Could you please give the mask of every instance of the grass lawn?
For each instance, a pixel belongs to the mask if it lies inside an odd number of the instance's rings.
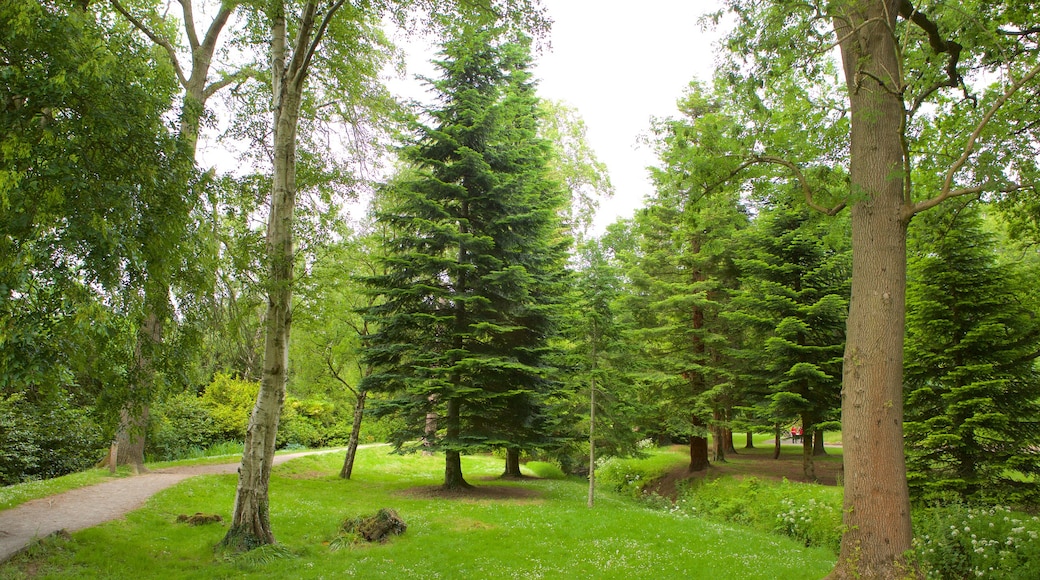
[[[463,464],[468,481],[481,486],[521,486],[528,492],[511,499],[438,498],[415,490],[440,484],[444,459],[389,454],[385,447],[359,450],[353,481],[336,477],[343,457],[335,454],[298,458],[276,468],[271,481],[271,518],[279,546],[234,556],[214,552],[213,547],[224,535],[227,525],[190,526],[174,523],[178,514],[215,513],[230,518],[236,475],[198,476],[160,493],[126,518],[74,534],[71,540],[48,540],[0,569],[0,578],[346,578],[734,578],[820,578],[832,568],[835,556],[825,549],[808,549],[788,538],[653,509],[599,489],[595,509],[585,508],[587,482],[576,479],[535,479],[508,483],[494,479],[503,469],[503,460],[490,457],[464,457]],[[406,533],[384,544],[334,550],[340,523],[346,518],[371,514],[383,507],[395,508],[409,527]]]

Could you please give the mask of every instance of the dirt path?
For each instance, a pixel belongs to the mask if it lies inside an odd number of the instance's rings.
[[[143,505],[151,496],[186,479],[199,475],[236,473],[240,463],[174,467],[155,470],[143,475],[121,478],[96,485],[73,490],[57,495],[30,501],[8,510],[0,511],[0,564],[22,550],[35,538],[42,538],[60,530],[73,532],[119,518]],[[278,455],[274,456],[275,465],[306,455],[340,452],[343,448]]]

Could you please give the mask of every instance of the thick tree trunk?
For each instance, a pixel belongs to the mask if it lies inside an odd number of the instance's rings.
[[[344,464],[340,473],[340,477],[344,479],[350,479],[359,442],[359,438],[364,412],[365,404],[368,392],[365,390],[358,390],[357,397],[353,418],[351,433],[348,442]]]
[[[443,488],[449,491],[458,491],[473,487],[464,480],[461,464],[461,456],[459,451],[450,449],[445,451],[445,476]],[[449,399],[447,403],[446,426],[446,440],[450,443],[456,443],[460,433],[460,402],[455,399]]]
[[[690,436],[689,441],[690,458],[689,471],[694,472],[706,470],[709,466],[708,453],[708,445],[707,438],[698,436]]]
[[[147,312],[144,317],[138,335],[134,353],[136,372],[130,388],[130,398],[120,410],[120,419],[115,437],[108,454],[99,466],[105,466],[114,471],[117,466],[130,465],[135,474],[143,473],[147,471],[144,465],[144,453],[149,415],[149,405],[154,384],[154,353],[162,340],[162,324],[153,302],[157,298],[153,291],[146,290],[145,308]]]
[[[749,431],[746,434],[745,449],[754,449],[753,432]]]
[[[233,550],[246,550],[276,542],[270,525],[268,488],[273,461],[278,423],[284,400],[288,367],[294,258],[293,247],[293,221],[296,196],[295,168],[296,136],[304,75],[285,70],[285,22],[283,14],[275,17],[272,32],[272,55],[274,110],[274,149],[271,203],[267,233],[268,305],[265,322],[265,345],[263,375],[256,403],[249,422],[230,527],[221,544]]]
[[[773,459],[779,459],[781,453],[782,437],[784,433],[781,429],[779,423],[774,426],[774,440]]]
[[[843,370],[842,419],[845,488],[843,509],[845,530],[833,578],[903,578],[907,573],[904,555],[911,547],[912,533],[903,444],[903,413],[902,386],[906,269],[906,215],[902,137],[904,111],[901,78],[895,76],[902,70],[894,35],[899,0],[855,0],[846,3],[834,24],[840,43],[851,107],[851,133],[850,164],[853,262],[852,287]]]
[[[523,476],[520,470],[520,450],[517,448],[507,448],[506,453],[505,468],[502,477],[505,478],[521,478]]]
[[[824,456],[828,454],[825,449],[824,436],[824,431],[819,429],[814,429],[813,436],[813,456]]]

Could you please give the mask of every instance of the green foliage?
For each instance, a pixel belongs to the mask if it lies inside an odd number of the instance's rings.
[[[762,531],[768,531],[791,537],[807,546],[818,546],[837,553],[842,535],[841,489],[811,484],[792,483],[786,480],[780,483],[762,481],[753,477],[737,478],[726,477],[705,481],[701,480],[686,487],[681,494],[675,509],[719,521],[740,523]]]
[[[537,448],[549,443],[553,418],[546,411],[547,400],[558,387],[550,365],[557,312],[564,289],[566,241],[557,214],[564,200],[560,186],[548,178],[549,144],[537,136],[537,103],[530,71],[530,40],[491,29],[462,29],[444,45],[443,59],[436,63],[442,77],[431,84],[441,98],[439,106],[427,112],[433,123],[417,127],[415,141],[402,152],[411,167],[385,189],[376,220],[388,231],[387,252],[375,274],[365,279],[382,300],[366,309],[367,320],[380,326],[367,340],[365,364],[375,368],[361,386],[386,395],[377,411],[405,420],[391,440],[399,447],[412,445],[421,438],[434,447],[454,453],[496,447]],[[425,433],[427,413],[439,414],[438,433]]]
[[[8,485],[28,480],[52,478],[82,470],[94,464],[104,454],[105,440],[99,427],[85,410],[73,407],[63,392],[53,397],[31,400],[20,394],[0,396],[0,485]]]
[[[156,403],[150,410],[150,428],[146,441],[146,454],[150,460],[164,461],[177,459],[198,455],[215,443],[221,440],[222,434],[212,414],[211,407],[206,405],[203,399],[193,392],[180,392]]]
[[[969,578],[1026,579],[1040,577],[1040,518],[1014,512],[1003,506],[980,507],[957,502],[914,511],[915,537],[912,558],[922,569],[927,579]]]
[[[978,213],[968,207],[959,211],[921,217],[914,241],[909,275],[905,379],[907,409],[905,425],[909,484],[919,499],[941,496],[950,491],[990,502],[1036,502],[1036,495],[1031,485],[1022,485],[1017,476],[1040,474],[1040,378],[1035,359],[1040,347],[1040,325],[1032,278],[1013,263],[998,263],[991,236],[983,229]]]
[[[635,458],[610,457],[598,463],[596,471],[597,483],[606,486],[614,491],[632,498],[640,498],[643,493],[644,487],[684,462],[685,458],[678,453],[654,453],[647,457]]]
[[[209,410],[219,437],[225,440],[242,440],[245,436],[249,419],[256,402],[258,392],[260,387],[259,383],[240,379],[221,373],[217,373],[210,384],[205,389],[201,397],[203,405]]]
[[[536,477],[544,479],[562,479],[566,478],[566,474],[561,470],[559,466],[553,463],[538,461],[529,461],[523,464],[523,467],[532,472]]]

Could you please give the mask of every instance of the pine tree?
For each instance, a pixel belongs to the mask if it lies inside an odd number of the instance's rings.
[[[769,415],[776,424],[799,419],[803,432],[803,468],[807,479],[815,479],[813,460],[813,436],[819,423],[836,418],[840,405],[841,372],[845,325],[848,304],[850,257],[846,244],[828,245],[828,224],[812,216],[807,209],[795,210],[781,203],[757,216],[753,227],[746,230],[744,257],[736,261],[742,270],[741,288],[732,302],[733,316],[757,331],[758,341],[751,341],[752,349],[759,352],[758,362],[767,373]]]
[[[905,425],[908,480],[917,497],[948,491],[964,496],[983,495],[1014,501],[1015,473],[1040,474],[1040,377],[1035,362],[1040,350],[1040,327],[1029,281],[1015,265],[997,263],[992,236],[985,231],[977,209],[921,216],[913,231],[908,290],[905,371],[906,413]]]
[[[419,141],[402,152],[413,170],[390,190],[391,210],[377,216],[395,232],[386,260],[386,274],[368,281],[386,300],[367,313],[380,321],[380,330],[370,338],[367,358],[378,368],[366,384],[389,395],[384,411],[395,412],[405,420],[392,439],[400,449],[418,438],[446,453],[445,489],[468,488],[461,471],[460,453],[495,447],[510,449],[510,475],[518,475],[519,448],[540,444],[550,424],[543,412],[545,397],[555,386],[547,361],[563,286],[567,243],[556,215],[564,199],[560,187],[547,178],[549,145],[537,137],[537,104],[530,72],[529,40],[503,38],[499,30],[466,30],[446,43],[438,66],[443,77],[432,84],[441,97],[441,107],[426,112],[435,123],[418,127]],[[425,431],[432,412],[444,430]]]

